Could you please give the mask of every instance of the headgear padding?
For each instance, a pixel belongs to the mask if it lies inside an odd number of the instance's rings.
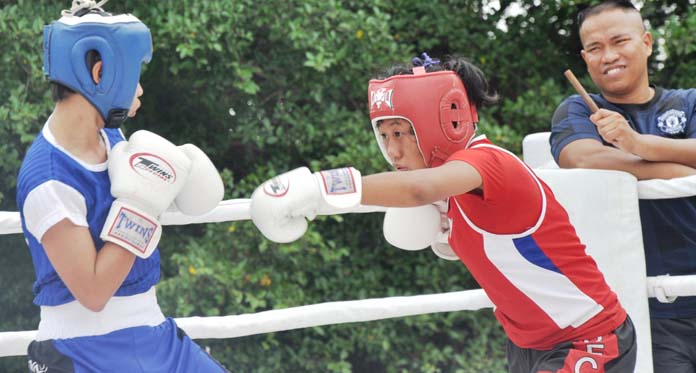
[[[152,54],[152,43],[149,29],[137,18],[129,14],[113,15],[106,13],[88,13],[82,16],[66,15],[44,27],[44,73],[49,80],[63,85],[81,94],[98,110],[105,122],[105,126],[112,128],[120,126],[126,118],[135,96],[141,70],[141,64],[150,62]],[[97,51],[103,62],[100,81],[97,85],[92,78],[90,69],[85,58],[90,51]]]
[[[459,76],[454,71],[442,71],[426,73],[422,67],[413,68],[414,75],[395,75],[383,80],[373,80],[369,81],[368,96],[370,107],[370,119],[381,150],[385,158],[391,164],[386,148],[381,140],[377,124],[381,120],[396,118],[405,119],[412,125],[416,135],[418,146],[428,167],[435,167],[443,163],[449,155],[467,146],[474,135],[478,118],[475,107],[470,103],[464,86]]]

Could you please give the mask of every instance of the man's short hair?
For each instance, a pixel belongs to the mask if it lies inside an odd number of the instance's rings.
[[[601,13],[608,10],[619,9],[639,12],[637,8],[633,5],[631,1],[627,0],[608,0],[584,9],[578,13],[577,18],[578,30],[581,29],[582,25],[587,18],[594,15]]]

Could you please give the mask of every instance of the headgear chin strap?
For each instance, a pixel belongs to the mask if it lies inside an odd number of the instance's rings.
[[[442,71],[426,73],[424,67],[415,67],[413,75],[396,75],[383,80],[370,80],[368,90],[368,96],[370,107],[370,117],[375,134],[384,157],[391,164],[386,148],[381,140],[377,125],[380,120],[398,118],[409,121],[415,132],[418,145],[427,167],[435,167],[441,165],[452,153],[467,147],[475,132],[478,118],[475,106],[469,102],[468,95],[460,78],[454,71]]]
[[[109,13],[92,11],[80,16],[76,15],[84,12],[64,13],[63,17],[44,27],[44,73],[49,80],[63,85],[81,94],[98,110],[105,122],[105,127],[114,128],[119,127],[126,119],[135,96],[141,70],[141,64],[150,62],[152,54],[152,43],[149,29],[137,18],[129,14],[111,15]],[[99,52],[102,62],[101,78],[98,84],[93,81],[90,67],[87,63],[86,56],[91,51]]]

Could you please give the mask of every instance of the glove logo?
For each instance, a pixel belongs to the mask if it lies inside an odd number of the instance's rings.
[[[356,193],[357,189],[351,170],[348,168],[341,168],[339,169],[326,170],[320,172],[323,182],[325,191],[327,195],[349,194]]]
[[[176,180],[176,174],[173,167],[165,160],[158,156],[150,153],[135,153],[130,158],[130,163],[131,167],[135,172],[144,177],[151,180],[156,180],[163,181],[169,184],[173,184]]]
[[[280,175],[271,179],[263,184],[263,191],[268,195],[274,197],[282,197],[289,192],[289,179],[284,175]]]
[[[154,234],[158,224],[150,220],[146,217],[123,207],[119,212],[115,221],[108,231],[108,235],[121,240],[143,254],[144,253]]]

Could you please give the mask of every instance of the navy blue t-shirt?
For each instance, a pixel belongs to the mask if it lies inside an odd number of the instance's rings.
[[[696,197],[687,197],[661,200],[640,200],[639,204],[647,271],[648,276],[665,275],[696,275]],[[624,116],[633,129],[642,134],[648,134],[677,139],[696,138],[696,89],[680,90],[663,89],[656,87],[654,96],[649,102],[642,104],[614,104],[609,102],[600,95],[590,94],[599,107],[618,112]],[[610,147],[611,145],[603,141],[595,126],[589,119],[591,112],[579,95],[573,95],[564,100],[553,115],[550,141],[552,154],[558,163],[561,150],[570,142],[581,139],[595,139]],[[652,297],[649,302],[652,318],[673,318],[696,317],[696,296],[691,297],[680,297],[672,304],[661,303]]]

